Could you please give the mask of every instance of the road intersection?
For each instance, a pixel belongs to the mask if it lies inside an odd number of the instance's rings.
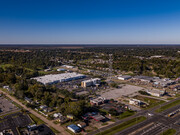
[[[180,99],[180,98],[178,98],[162,104],[146,110],[142,110],[138,111],[135,115],[129,117],[122,120],[119,120],[117,121],[113,124],[103,128],[99,129],[88,134],[89,135],[94,135],[98,133],[102,132],[118,125],[124,122],[137,117],[140,116],[144,116],[148,118],[144,121],[128,128],[124,130],[117,133],[115,134],[118,135],[155,135],[159,134],[164,131],[170,128],[172,128],[176,130],[177,132],[176,134],[180,133],[180,124],[179,126],[180,119],[180,115],[175,116],[172,118],[168,117],[167,115],[172,112],[180,108],[180,105],[175,106],[164,111],[160,113],[157,113],[156,110],[162,106],[166,105]],[[148,116],[149,112],[151,114],[153,114],[153,116]]]

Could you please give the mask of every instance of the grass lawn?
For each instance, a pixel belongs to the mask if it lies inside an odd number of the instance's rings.
[[[161,112],[165,110],[175,106],[179,104],[180,104],[180,100],[177,100],[173,102],[161,107],[160,108],[155,111],[157,112]]]
[[[0,116],[1,119],[2,117],[2,119],[6,116],[20,112],[22,111],[20,110],[18,110],[13,112],[7,113],[5,114]]]
[[[110,129],[104,131],[97,134],[95,135],[112,135],[125,129],[136,124],[141,122],[145,120],[146,118],[142,116],[139,117],[135,118],[134,118],[130,120],[120,124]]]
[[[138,99],[145,102],[149,104],[150,105],[145,108],[148,109],[156,106],[165,102],[165,101],[160,100],[152,98],[148,97],[150,98],[146,97],[145,97],[137,95],[138,96],[136,96],[132,98]]]
[[[175,129],[169,129],[167,130],[161,134],[159,135],[173,135],[177,132],[176,131]]]
[[[173,100],[175,98],[169,97],[171,98],[167,98],[167,100]]]
[[[123,119],[130,116],[134,115],[136,113],[133,111],[126,111],[124,112],[118,116],[116,117],[119,119]]]
[[[29,114],[29,115],[34,122],[34,123],[38,125],[43,124],[47,124],[39,118],[32,114]]]

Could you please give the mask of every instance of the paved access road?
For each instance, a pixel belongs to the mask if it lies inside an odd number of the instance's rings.
[[[64,128],[60,126],[55,124],[51,121],[46,118],[35,111],[33,109],[29,108],[28,108],[14,97],[8,94],[0,89],[0,93],[1,92],[13,101],[18,104],[31,113],[45,122],[49,127],[53,127],[55,129],[60,132],[59,135],[69,135],[69,133],[67,131],[66,132]]]

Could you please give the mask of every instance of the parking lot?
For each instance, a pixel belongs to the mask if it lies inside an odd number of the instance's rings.
[[[29,115],[24,115],[21,113],[16,113],[6,116],[2,119],[0,119],[0,132],[4,130],[11,129],[13,131],[14,135],[16,135],[16,134],[18,135],[18,131],[17,133],[16,127],[24,127],[30,124],[31,123],[32,123],[31,119],[27,116]]]
[[[16,111],[20,110],[19,109],[19,108],[12,103],[12,101],[10,101],[4,97],[2,95],[0,98],[0,115],[2,115]]]
[[[143,87],[136,86],[132,85],[124,84],[126,85],[120,85],[120,88],[113,88],[104,90],[99,93],[97,93],[103,97],[107,98],[108,99],[117,99],[123,96],[128,96],[136,92],[138,92],[138,91],[143,89]]]

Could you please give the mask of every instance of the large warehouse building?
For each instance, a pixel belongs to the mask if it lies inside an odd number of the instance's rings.
[[[85,75],[81,74],[80,74],[73,72],[74,73],[69,73],[55,74],[51,74],[43,76],[32,78],[30,79],[34,79],[37,80],[37,81],[42,83],[45,84],[52,84],[60,82],[65,82],[79,79],[87,77]]]

